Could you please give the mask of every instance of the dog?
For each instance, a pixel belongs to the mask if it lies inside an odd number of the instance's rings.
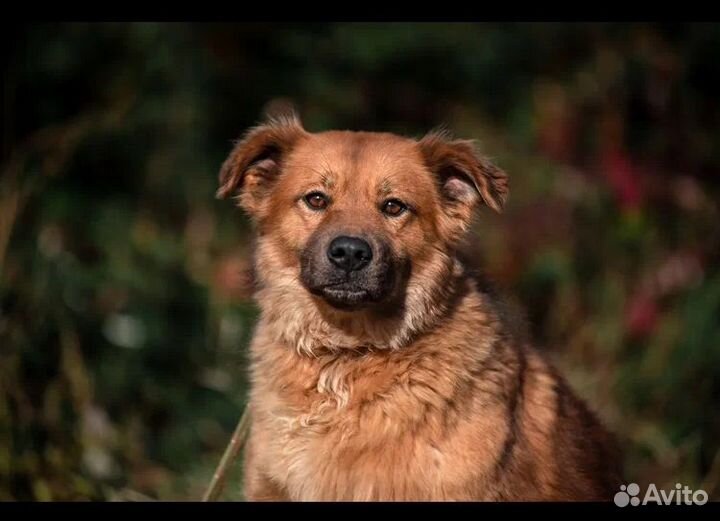
[[[248,404],[251,422],[244,458],[244,492],[247,500],[310,501],[546,501],[611,499],[622,481],[615,440],[540,352],[522,338],[497,301],[461,259],[459,246],[481,204],[500,212],[508,195],[508,177],[469,142],[435,131],[417,140],[388,133],[344,131],[308,132],[295,114],[267,119],[239,140],[220,169],[218,198],[232,197],[249,214],[255,229],[253,268],[256,279],[255,297],[261,311],[250,347],[251,390]]]

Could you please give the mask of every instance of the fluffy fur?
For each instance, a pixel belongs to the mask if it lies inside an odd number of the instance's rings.
[[[256,223],[255,271],[261,316],[251,345],[251,431],[245,453],[245,493],[249,500],[609,500],[620,485],[618,461],[611,437],[540,353],[517,334],[518,326],[505,318],[497,301],[471,274],[458,256],[458,245],[480,203],[500,211],[508,194],[507,175],[478,153],[473,145],[436,132],[418,140],[387,134],[337,131],[309,134],[292,115],[254,128],[238,143],[221,169],[219,196],[235,196]],[[340,233],[381,238],[403,271],[387,301],[352,310],[337,309],[305,288],[300,278],[300,261],[317,238]],[[325,212],[311,212],[303,205],[302,195],[317,188],[329,193],[333,202]],[[381,215],[377,203],[387,196],[402,198],[411,209],[398,219]]]

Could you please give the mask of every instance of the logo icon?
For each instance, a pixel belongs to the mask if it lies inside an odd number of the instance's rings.
[[[639,485],[635,483],[632,483],[628,485],[621,485],[620,491],[615,494],[614,499],[615,504],[619,507],[624,507],[630,504],[637,507],[640,503],[640,499],[637,497],[640,491]]]

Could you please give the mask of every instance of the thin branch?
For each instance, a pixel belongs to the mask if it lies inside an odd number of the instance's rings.
[[[247,406],[246,406],[233,435],[214,474],[211,482],[203,498],[204,502],[216,501],[222,493],[229,469],[236,459],[242,448],[246,439],[249,428],[249,411]]]

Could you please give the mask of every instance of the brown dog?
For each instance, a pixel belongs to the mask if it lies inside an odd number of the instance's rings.
[[[504,319],[496,300],[477,283],[457,256],[458,245],[480,201],[499,212],[508,194],[507,175],[477,153],[472,144],[435,133],[418,140],[382,133],[339,131],[308,133],[294,115],[270,121],[250,131],[235,147],[221,169],[219,197],[235,196],[256,224],[257,240],[254,263],[261,316],[251,347],[251,430],[245,455],[245,492],[249,500],[608,500],[619,490],[620,478],[613,442],[592,414],[542,356],[513,333],[518,328]]]

